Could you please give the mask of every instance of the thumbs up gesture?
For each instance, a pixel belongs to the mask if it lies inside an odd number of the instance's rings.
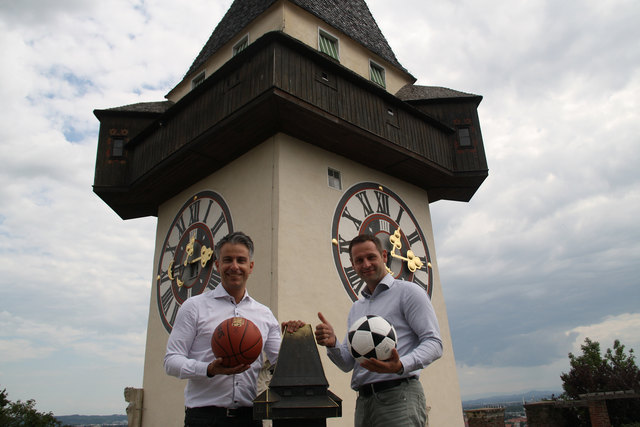
[[[324,317],[320,311],[318,315],[319,320],[320,318],[321,323],[316,326],[315,330],[315,334],[316,342],[320,345],[330,347],[335,347],[337,340],[335,335],[334,330],[330,323]]]

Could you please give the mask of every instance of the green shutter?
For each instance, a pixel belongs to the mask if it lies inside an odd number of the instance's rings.
[[[246,39],[243,40],[234,47],[234,56],[241,52],[243,50],[248,46],[248,39],[244,38]]]
[[[319,39],[319,46],[321,52],[326,54],[337,60],[339,60],[338,54],[338,50],[337,41],[333,40],[322,34],[320,34]]]
[[[384,70],[381,68],[371,63],[370,66],[370,77],[373,82],[383,87],[386,87],[385,81]]]

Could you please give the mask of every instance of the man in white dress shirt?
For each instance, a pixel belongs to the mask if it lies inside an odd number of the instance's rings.
[[[211,291],[187,299],[179,310],[168,343],[164,363],[167,374],[189,380],[185,389],[185,427],[238,426],[262,426],[261,421],[252,420],[253,399],[257,396],[257,378],[263,363],[263,355],[250,365],[240,365],[233,367],[223,367],[221,358],[216,358],[211,347],[211,335],[220,322],[231,317],[243,317],[252,321],[260,329],[263,342],[263,352],[272,364],[276,362],[281,342],[280,325],[269,308],[250,297],[246,289],[247,280],[253,269],[253,243],[250,237],[241,232],[235,232],[226,236],[217,243],[215,249],[216,258],[215,264],[221,278],[221,285]],[[284,322],[282,326],[292,333],[304,323],[298,321]]]

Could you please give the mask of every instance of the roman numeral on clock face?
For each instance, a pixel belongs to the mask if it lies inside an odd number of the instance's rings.
[[[211,229],[211,234],[215,237],[217,234],[226,223],[226,219],[224,215],[224,212],[222,212],[217,220]]]
[[[410,245],[412,245],[421,240],[417,228],[414,232],[407,236],[408,240]]]
[[[189,206],[190,217],[189,224],[190,225],[194,224],[194,223],[199,221],[199,216],[200,200],[197,200]]]
[[[373,213],[373,210],[367,196],[367,192],[361,192],[356,194],[356,196],[361,203],[363,208],[363,216],[365,217]]]
[[[343,217],[352,221],[353,225],[355,226],[356,230],[359,230],[362,223],[362,221],[350,214],[350,213],[347,207],[345,207],[342,217]]]
[[[350,242],[342,238],[342,236],[339,236],[339,247],[340,253],[346,253],[348,254]]]
[[[354,292],[355,292],[357,296],[360,292],[364,283],[364,281],[360,278],[352,267],[346,267],[344,271],[349,282]]]
[[[377,212],[388,216],[389,214],[389,196],[386,194],[379,191],[374,191],[378,204],[377,208]]]

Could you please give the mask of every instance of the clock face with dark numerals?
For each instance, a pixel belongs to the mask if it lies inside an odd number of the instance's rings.
[[[387,253],[387,269],[394,277],[414,282],[423,287],[431,297],[432,289],[432,272],[427,242],[421,229],[413,214],[399,196],[389,189],[371,181],[357,184],[346,190],[335,211],[332,226],[332,249],[335,265],[346,292],[354,302],[365,284],[357,275],[351,264],[348,249],[350,241],[358,235],[367,233],[378,237]]]
[[[214,289],[220,282],[220,278],[214,266],[215,262],[214,246],[218,240],[233,231],[232,219],[228,206],[220,195],[212,191],[202,191],[187,200],[177,213],[168,231],[161,250],[157,271],[156,292],[160,317],[167,331],[171,332],[178,310],[184,301],[190,297],[201,293],[207,289]]]

